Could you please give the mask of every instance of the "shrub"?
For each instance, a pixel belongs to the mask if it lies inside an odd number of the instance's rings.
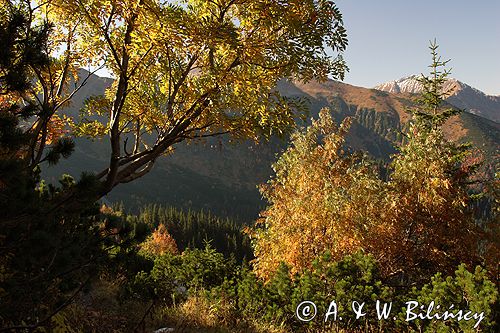
[[[358,252],[339,261],[332,260],[331,255],[326,253],[315,260],[311,268],[299,274],[291,275],[288,265],[282,263],[274,275],[265,283],[247,268],[242,269],[234,279],[227,280],[208,294],[211,304],[222,304],[219,320],[228,323],[237,323],[243,321],[250,323],[258,323],[272,327],[281,327],[294,332],[314,332],[328,329],[352,331],[382,331],[386,332],[419,331],[433,332],[438,331],[473,331],[476,320],[464,321],[420,320],[406,321],[406,302],[412,300],[427,306],[433,301],[441,306],[442,312],[454,303],[454,309],[462,309],[485,314],[479,328],[486,332],[494,332],[498,330],[495,316],[498,311],[498,289],[488,278],[486,270],[478,267],[474,272],[469,272],[464,265],[459,266],[454,277],[443,278],[441,273],[437,273],[428,284],[411,289],[407,286],[394,286],[381,276],[379,264],[373,256]],[[314,302],[318,311],[315,319],[307,323],[299,321],[295,313],[296,307],[303,301]],[[390,317],[379,320],[376,310],[376,300],[392,305]],[[332,300],[338,305],[337,321],[333,321],[333,314],[325,324],[325,315]],[[357,320],[351,307],[353,301],[366,304],[363,309],[365,315]]]

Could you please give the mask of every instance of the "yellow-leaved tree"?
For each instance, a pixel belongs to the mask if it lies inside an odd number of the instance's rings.
[[[437,272],[452,273],[459,263],[473,264],[484,263],[487,256],[492,264],[499,263],[494,244],[486,244],[485,226],[479,226],[476,222],[473,209],[473,189],[470,184],[478,164],[472,157],[469,145],[452,142],[444,138],[442,126],[448,118],[461,111],[446,108],[443,101],[446,93],[441,89],[449,72],[441,69],[445,64],[437,55],[437,45],[431,44],[433,59],[431,76],[421,78],[423,93],[419,101],[420,107],[412,112],[413,117],[404,141],[390,163],[388,180],[382,180],[376,168],[365,157],[344,151],[344,142],[349,120],[344,120],[340,127],[335,126],[328,110],[322,110],[319,117],[306,131],[298,132],[292,137],[292,144],[274,166],[276,176],[261,189],[269,204],[254,228],[250,230],[255,250],[255,270],[261,277],[269,278],[283,261],[289,265],[292,273],[300,272],[309,267],[317,256],[326,251],[330,252],[333,260],[339,260],[344,256],[361,250],[373,254],[380,263],[384,275],[402,280],[420,281]]]
[[[175,241],[168,231],[164,224],[160,224],[150,236],[143,242],[141,246],[141,250],[150,255],[156,255],[156,256],[164,254],[176,254],[179,252]]]
[[[341,14],[333,1],[321,0],[178,0],[0,0],[0,201],[0,325],[8,330],[35,331],[50,323],[52,317],[71,302],[93,277],[105,252],[121,243],[112,229],[101,233],[93,203],[120,184],[134,181],[147,173],[161,156],[169,152],[181,141],[229,133],[238,138],[256,139],[287,131],[302,108],[301,104],[285,98],[274,89],[280,79],[326,79],[328,75],[340,79],[346,69],[341,56],[347,42]],[[58,186],[47,185],[39,179],[41,169],[71,155],[75,147],[75,135],[103,138],[108,144],[107,164],[100,170],[88,170],[77,181],[66,175]],[[104,96],[97,96],[86,103],[83,115],[68,119],[65,109],[92,79],[91,73],[105,67],[115,80]]]
[[[285,98],[274,89],[279,80],[288,78],[306,81],[311,79],[342,78],[346,67],[340,54],[348,44],[341,14],[333,1],[293,0],[288,1],[226,0],[205,1],[191,0],[176,1],[140,0],[59,0],[21,2],[2,0],[2,6],[22,7],[30,21],[28,25],[35,26],[40,22],[49,22],[50,30],[45,50],[51,60],[49,64],[32,68],[31,76],[35,84],[32,92],[18,97],[36,106],[40,111],[34,113],[32,126],[27,126],[31,140],[24,150],[25,161],[32,169],[50,157],[54,161],[57,154],[47,155],[56,145],[58,139],[49,133],[53,122],[60,122],[62,110],[89,78],[90,74],[81,75],[81,68],[106,68],[116,79],[104,96],[94,98],[85,105],[85,117],[67,120],[73,129],[73,135],[109,138],[110,152],[108,166],[95,174],[100,186],[90,197],[94,200],[110,192],[116,185],[132,181],[146,174],[160,156],[171,151],[177,142],[228,133],[238,138],[256,139],[284,133],[293,126],[297,111],[303,111],[301,104]],[[78,209],[74,199],[87,197],[89,193],[76,195],[73,190],[60,194],[56,204],[59,208]],[[327,54],[327,49],[332,49],[336,57]]]
[[[363,155],[349,154],[344,151],[345,136],[349,128],[350,119],[344,120],[340,126],[336,126],[328,109],[322,109],[318,120],[313,120],[312,125],[304,131],[296,132],[292,137],[292,144],[274,165],[275,177],[268,184],[261,187],[261,192],[269,202],[269,207],[260,215],[264,216],[257,223],[257,228],[250,231],[255,247],[255,258],[254,266],[259,275],[267,278],[277,269],[282,261],[290,265],[292,274],[310,266],[314,259],[326,251],[330,252],[334,260],[340,259],[346,254],[355,252],[373,243],[374,229],[379,220],[381,202],[384,197],[384,189],[382,181],[378,179],[375,166]]]

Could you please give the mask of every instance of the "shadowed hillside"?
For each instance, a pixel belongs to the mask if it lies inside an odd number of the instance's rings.
[[[276,155],[284,149],[286,142],[277,138],[258,144],[251,142],[235,142],[226,137],[206,139],[198,144],[178,144],[174,153],[161,159],[149,174],[136,182],[121,185],[106,198],[110,201],[123,201],[132,211],[141,205],[152,202],[167,203],[176,207],[200,209],[208,208],[217,215],[234,217],[244,221],[254,220],[264,205],[256,186],[267,181],[272,173],[271,165],[276,159]],[[321,108],[329,106],[338,122],[347,116],[355,117],[347,142],[352,149],[366,151],[378,159],[387,160],[390,154],[395,153],[395,143],[399,141],[401,129],[410,118],[404,109],[412,106],[412,94],[406,93],[395,94],[373,89],[367,89],[333,81],[323,83],[313,82],[302,84],[282,81],[278,86],[280,92],[287,97],[300,97],[306,100],[310,110],[308,118],[316,117]],[[452,140],[471,141],[486,152],[489,157],[498,156],[499,124],[470,113],[464,113],[449,120],[445,126],[445,132]],[[61,161],[57,166],[47,168],[45,178],[54,182],[64,170],[75,176],[84,171],[100,171],[106,163],[108,143],[106,138],[92,141],[80,137],[77,141],[75,153],[67,160]],[[76,116],[86,97],[101,94],[111,84],[111,80],[92,76],[75,98],[66,114]]]

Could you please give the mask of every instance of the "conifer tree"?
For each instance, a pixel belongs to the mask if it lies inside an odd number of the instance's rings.
[[[28,120],[47,111],[32,104],[22,103],[22,97],[33,89],[30,72],[45,69],[52,61],[45,51],[50,27],[46,22],[33,27],[24,3],[17,3],[7,7],[3,1],[0,11],[0,104],[0,327],[8,331],[34,331],[41,327],[50,328],[56,315],[69,304],[94,277],[97,271],[104,267],[103,262],[107,260],[107,251],[121,243],[124,229],[116,225],[102,223],[98,206],[86,201],[81,210],[73,213],[55,211],[47,216],[47,202],[62,192],[77,188],[82,194],[94,189],[93,177],[84,174],[78,182],[66,174],[61,177],[59,186],[47,184],[40,179],[40,169],[38,164],[32,164],[29,155],[30,142],[38,138],[24,128]],[[68,157],[73,149],[73,141],[68,138],[60,138],[52,142],[39,162],[57,163],[60,158]],[[51,137],[47,131],[47,141]]]
[[[451,274],[456,266],[461,262],[470,264],[478,262],[479,241],[481,232],[474,220],[470,182],[479,164],[469,159],[471,152],[470,145],[453,142],[445,139],[442,127],[449,118],[458,114],[462,111],[448,107],[443,100],[450,94],[443,87],[450,72],[444,68],[448,61],[442,61],[437,52],[438,46],[435,42],[430,45],[432,59],[430,77],[422,76],[419,81],[424,91],[418,99],[419,109],[411,110],[412,118],[407,134],[398,154],[393,156],[392,169],[388,186],[391,196],[387,209],[388,215],[385,226],[387,255],[395,261],[388,265],[394,274],[397,270],[428,277],[431,272],[442,271]]]

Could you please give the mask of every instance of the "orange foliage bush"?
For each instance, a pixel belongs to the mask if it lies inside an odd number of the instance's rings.
[[[178,254],[178,249],[175,241],[166,228],[164,224],[160,224],[157,228],[146,240],[142,245],[141,248],[146,253],[154,255],[159,255],[167,253],[174,254]]]
[[[384,199],[383,183],[377,176],[375,167],[362,155],[345,154],[342,149],[350,120],[345,120],[338,128],[334,123],[327,109],[320,111],[320,118],[316,121],[303,133],[297,133],[292,137],[293,144],[273,166],[277,176],[266,185],[261,187],[261,191],[271,205],[262,213],[263,218],[258,221],[256,228],[248,231],[253,239],[255,254],[254,267],[259,275],[268,278],[278,267],[282,260],[291,266],[291,273],[299,272],[310,265],[313,259],[327,250],[331,253],[333,260],[339,260],[345,255],[363,249],[377,241],[374,231],[381,214],[380,208]]]
[[[414,278],[430,276],[437,271],[452,272],[459,263],[479,263],[479,240],[484,238],[483,231],[475,224],[467,183],[470,173],[463,172],[462,162],[468,154],[454,144],[445,140],[440,130],[428,130],[416,123],[411,129],[410,139],[393,158],[390,178],[386,182],[380,178],[376,167],[364,156],[344,152],[342,148],[350,120],[346,120],[338,127],[334,124],[328,110],[323,109],[318,119],[304,133],[295,133],[292,145],[273,166],[277,176],[260,190],[270,203],[255,228],[247,230],[253,240],[256,259],[253,264],[260,277],[269,278],[283,261],[291,267],[291,274],[307,269],[316,257],[326,251],[330,252],[333,260],[340,260],[343,256],[362,250],[371,253],[381,262],[384,275],[391,276],[405,272],[404,276]]]
[[[420,79],[423,89],[422,96],[417,101],[422,107],[411,112],[413,116],[405,141],[389,163],[389,180],[382,180],[374,163],[363,155],[344,152],[343,148],[350,120],[346,118],[338,128],[327,109],[322,109],[317,120],[304,131],[292,135],[292,144],[273,166],[276,176],[260,189],[269,204],[254,228],[247,230],[253,241],[255,253],[254,267],[257,274],[267,280],[277,269],[282,261],[289,265],[292,274],[310,267],[314,259],[327,250],[334,261],[360,250],[373,254],[381,264],[383,274],[387,277],[396,277],[400,280],[418,281],[429,277],[437,272],[452,273],[458,264],[489,264],[490,271],[494,271],[499,262],[498,241],[489,236],[498,229],[495,219],[498,215],[498,200],[494,201],[490,221],[478,221],[474,215],[474,197],[470,192],[487,187],[477,185],[478,181],[485,181],[485,176],[475,172],[482,161],[469,146],[449,141],[444,138],[442,127],[446,120],[460,111],[444,108],[443,97],[448,93],[441,88],[449,72],[438,69],[446,64],[437,56],[435,44],[431,44],[433,59],[431,76]],[[471,181],[477,183],[472,188]]]

